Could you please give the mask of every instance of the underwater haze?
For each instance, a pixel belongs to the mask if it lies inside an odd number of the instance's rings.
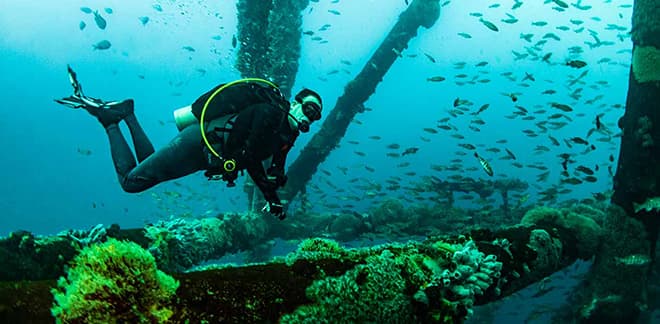
[[[632,0],[532,1],[451,1],[443,2],[439,20],[429,29],[421,28],[385,76],[340,143],[313,178],[306,194],[316,211],[351,209],[359,213],[393,196],[412,203],[424,200],[425,194],[409,189],[427,178],[445,180],[466,177],[478,180],[518,179],[531,185],[517,196],[526,205],[590,198],[611,190],[620,141],[617,123],[624,110],[631,56],[630,31]],[[70,64],[76,71],[87,95],[108,100],[135,98],[137,117],[157,149],[177,134],[171,112],[188,104],[217,84],[241,78],[234,66],[237,48],[231,45],[236,31],[236,4],[230,1],[51,1],[0,1],[0,88],[3,94],[0,127],[5,149],[1,164],[0,235],[21,229],[47,235],[71,228],[86,229],[99,223],[135,227],[166,218],[212,216],[225,211],[244,211],[249,207],[241,185],[229,189],[221,182],[209,182],[201,173],[165,183],[137,195],[121,191],[111,160],[106,134],[100,124],[84,111],[65,108],[52,101],[72,94],[65,67]],[[326,117],[347,84],[357,75],[406,7],[408,1],[400,0],[312,0],[303,15],[303,34],[300,67],[293,93],[306,86],[323,95]],[[468,208],[499,204],[498,196],[483,202],[470,193],[457,197],[456,204]],[[290,164],[320,125],[300,137],[289,156]],[[489,177],[476,154],[493,169]],[[106,23],[101,23],[86,8],[97,11]],[[293,201],[289,217],[296,217],[293,207],[301,202]]]

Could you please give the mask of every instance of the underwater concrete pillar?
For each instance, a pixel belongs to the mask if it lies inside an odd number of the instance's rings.
[[[631,232],[631,227],[611,228],[609,235],[621,240],[619,236],[624,235],[628,238],[627,245],[639,245],[638,251],[644,255],[654,257],[660,219],[659,206],[654,206],[652,198],[660,196],[660,0],[634,0],[631,32],[633,44],[633,50],[625,112],[618,122],[618,126],[622,129],[621,145],[616,173],[614,179],[612,203],[620,206],[632,217],[630,221],[640,224],[639,228]],[[597,284],[589,299],[581,301],[584,307],[591,306],[588,316],[584,316],[581,320],[587,322],[597,319],[606,319],[612,321],[634,321],[639,315],[645,303],[645,292],[648,273],[646,267],[626,271],[626,273],[634,272],[636,276],[622,288],[616,281],[610,283],[600,280],[613,270],[609,267],[602,267],[596,262],[590,282]],[[601,304],[595,303],[598,294],[607,294],[620,297]],[[604,255],[612,255],[604,247],[599,255],[601,262],[612,262]],[[648,204],[648,209],[637,208],[638,204]],[[619,282],[623,276],[618,275]]]
[[[617,168],[614,178],[614,193],[611,201],[623,208],[630,214],[635,214],[633,203],[641,204],[648,198],[660,196],[660,36],[660,0],[635,0],[632,24],[633,55],[629,79],[629,84],[625,112],[618,123],[623,133]]]
[[[264,78],[272,81],[279,86],[280,90],[287,98],[291,96],[291,89],[294,84],[299,65],[302,18],[301,12],[308,6],[310,0],[238,0],[237,6],[238,23],[236,41],[237,53],[236,66],[242,77],[255,77]],[[256,201],[254,186],[251,179],[247,179],[244,190],[247,194],[249,206],[254,206]]]
[[[414,0],[400,16],[397,22],[381,44],[356,77],[346,85],[343,95],[339,97],[333,110],[328,115],[320,129],[303,149],[298,157],[289,167],[289,179],[283,195],[284,199],[291,201],[313,176],[319,166],[339,143],[345,134],[350,123],[356,115],[364,110],[364,104],[372,94],[389,69],[399,56],[407,47],[410,40],[415,37],[420,26],[431,28],[440,16],[440,7],[439,0]]]

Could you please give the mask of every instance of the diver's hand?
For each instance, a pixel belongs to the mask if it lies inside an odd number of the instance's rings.
[[[288,179],[289,178],[285,175],[281,174],[280,175],[268,176],[268,180],[274,184],[276,189],[279,188],[283,187],[286,183]]]
[[[262,209],[262,211],[265,211],[270,213],[278,218],[278,219],[283,220],[286,218],[286,214],[284,211],[284,206],[280,203],[268,202]]]

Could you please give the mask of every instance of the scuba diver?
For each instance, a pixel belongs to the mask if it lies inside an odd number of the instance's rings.
[[[204,170],[209,180],[225,180],[228,187],[233,187],[239,171],[246,170],[262,193],[267,203],[262,210],[270,213],[282,220],[287,216],[276,190],[286,184],[285,164],[288,153],[300,132],[308,132],[310,124],[321,118],[322,100],[319,94],[309,89],[303,89],[297,93],[291,103],[284,97],[276,85],[267,80],[252,78],[239,80],[219,85],[197,99],[192,105],[174,111],[176,125],[180,132],[170,143],[156,151],[140,125],[134,113],[134,103],[132,99],[120,101],[105,101],[84,95],[76,74],[71,67],[67,66],[74,95],[54,101],[71,108],[82,108],[98,119],[108,135],[113,163],[123,190],[130,193],[141,192],[163,182]],[[122,120],[127,124],[135,149],[135,157],[117,124]],[[270,166],[266,171],[262,162],[271,157]]]

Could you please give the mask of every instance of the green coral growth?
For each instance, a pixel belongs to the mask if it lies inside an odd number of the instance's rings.
[[[368,257],[365,264],[357,266],[341,277],[330,277],[314,282],[307,290],[307,295],[319,304],[308,305],[298,308],[294,313],[285,315],[281,319],[281,323],[357,323],[374,322],[378,323],[393,322],[415,322],[410,298],[405,293],[405,280],[401,274],[402,262],[386,249],[382,254]]]
[[[453,244],[440,240],[423,243],[389,244],[360,251],[342,248],[334,241],[316,238],[303,241],[297,251],[287,257],[287,262],[291,263],[297,260],[317,260],[325,258],[351,260],[359,255],[364,258],[364,262],[357,262],[353,268],[337,276],[321,274],[306,290],[307,297],[314,302],[297,308],[294,312],[281,316],[280,323],[394,323],[433,322],[458,322],[471,314],[475,296],[481,295],[491,287],[496,294],[502,263],[497,261],[494,255],[483,255],[472,240],[461,244]],[[431,316],[418,319],[420,309]]]
[[[107,242],[93,245],[83,249],[73,261],[66,278],[61,277],[56,288],[52,290],[55,302],[50,311],[58,323],[163,323],[174,313],[167,306],[179,285],[176,280],[156,268],[154,257],[135,243],[109,239]]]

